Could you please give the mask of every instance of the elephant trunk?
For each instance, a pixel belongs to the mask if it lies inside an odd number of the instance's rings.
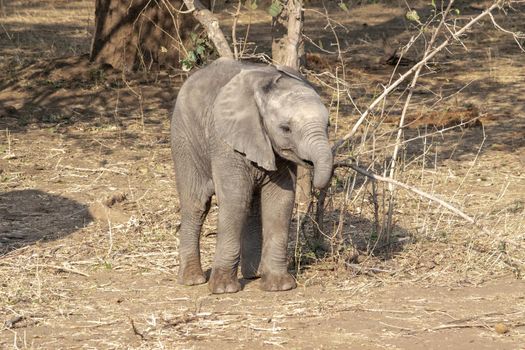
[[[314,149],[314,153],[312,157],[312,161],[314,164],[314,172],[313,183],[314,187],[320,189],[325,188],[328,184],[331,178],[333,169],[333,159],[330,146],[326,141],[326,145],[320,145]]]
[[[314,167],[313,186],[319,189],[325,188],[328,184],[331,178],[333,169],[333,157],[326,133],[324,127],[320,127],[308,133],[304,140],[306,141],[300,149],[301,156],[313,163]]]

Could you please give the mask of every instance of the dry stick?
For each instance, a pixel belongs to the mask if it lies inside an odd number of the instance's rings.
[[[244,40],[240,54],[240,57],[243,57],[245,52],[247,43],[252,21],[252,17],[253,11],[250,7],[249,13],[248,11],[249,18],[244,39]]]
[[[433,50],[424,58],[416,64],[409,70],[398,78],[396,81],[386,88],[381,95],[374,100],[361,116],[354,126],[351,131],[335,142],[332,148],[333,153],[335,154],[339,148],[345,144],[356,132],[359,127],[374,108],[388,95],[404,81],[408,77],[425,64],[448,45],[452,39],[456,39],[463,34],[476,23],[486,16],[503,3],[503,0],[498,0],[492,5],[477,16],[450,37],[446,39],[437,47]]]
[[[427,331],[434,331],[447,329],[460,328],[485,328],[492,329],[489,327],[494,327],[497,323],[488,324],[482,323],[477,323],[473,324],[448,324],[437,326],[432,328],[424,329]],[[511,324],[511,327],[515,328],[524,326],[525,322],[516,322]]]
[[[389,178],[393,180],[395,179],[395,173],[397,162],[397,158],[401,143],[401,138],[403,134],[403,127],[405,122],[405,118],[410,105],[411,99],[413,95],[413,90],[416,86],[419,75],[424,65],[420,65],[416,70],[412,79],[401,115],[394,149],[389,173]],[[448,6],[442,13],[441,21],[440,22],[434,31],[425,51],[423,55],[423,61],[427,57],[429,52],[432,48],[440,31],[444,24],[447,16],[455,0],[450,0]],[[392,228],[392,224],[394,201],[394,186],[390,183],[388,188],[390,193],[388,203],[387,226],[387,238],[389,237]]]
[[[396,273],[396,271],[377,268],[372,267],[368,268],[363,266],[359,264],[355,264],[346,262],[345,265],[359,273],[363,273],[366,274],[370,272],[377,273],[387,273],[392,274]]]
[[[475,224],[475,220],[474,219],[445,201],[423,191],[417,188],[398,181],[393,179],[372,173],[353,164],[345,162],[338,162],[334,164],[334,167],[346,167],[350,168],[363,175],[375,180],[380,181],[386,182],[413,192],[421,196],[437,203],[441,205],[464,219],[470,223]]]
[[[67,272],[80,275],[85,277],[89,277],[89,275],[88,274],[78,270],[66,267],[66,266],[47,265],[43,265],[44,268],[48,268],[55,269],[61,271]]]
[[[83,168],[75,167],[64,165],[60,165],[61,168],[71,170],[87,172],[95,172],[93,173],[100,172],[109,172],[122,175],[128,175],[127,171],[123,169],[122,170],[118,170],[107,168]]]
[[[408,94],[401,114],[395,145],[392,157],[392,161],[389,174],[390,178],[394,179],[397,158],[400,146],[400,142],[403,132],[403,128],[405,119],[413,94],[413,90],[417,83],[418,78],[421,71],[424,65],[420,65],[416,70],[414,74],[413,78],[408,90]],[[451,8],[455,0],[451,0],[442,15],[441,21],[434,31],[430,41],[423,55],[423,60],[425,60],[429,52],[434,44],[438,34],[441,30],[444,23],[447,15]],[[388,190],[393,191],[391,185]]]
[[[139,336],[142,340],[146,340],[147,339],[143,332],[139,331],[139,330],[136,326],[134,320],[131,318],[129,318],[134,334]]]
[[[443,128],[438,130],[422,134],[405,140],[401,142],[401,145],[407,144],[417,140],[428,138],[439,134],[441,135],[448,131],[465,126],[472,122],[480,119],[484,115],[480,115],[480,116],[467,120],[455,125],[448,127]],[[378,147],[375,151],[384,150],[392,147],[396,144],[388,144],[384,146]],[[375,152],[374,150],[364,150],[358,154],[362,155]]]
[[[325,14],[325,16],[327,20],[327,24],[332,32],[336,44],[337,50],[338,59],[340,62],[342,67],[343,73],[343,80],[346,80],[345,70],[345,66],[342,54],[340,42],[334,27],[331,22],[331,20],[329,16],[328,11],[326,8],[324,1],[322,3]]]
[[[149,20],[151,22],[153,21],[145,15],[146,12],[153,0],[149,0],[142,8],[133,23],[133,27],[134,27],[139,23],[140,23],[138,27],[138,38],[142,37],[142,30],[145,22],[139,20],[143,16]],[[147,70],[148,72],[151,68],[152,63],[153,65],[153,61],[150,62],[150,66],[148,68],[147,66],[144,59],[144,54],[141,47],[139,46],[138,45],[137,49],[139,53],[138,57],[143,68]],[[131,1],[128,7],[128,12],[133,4],[133,1]],[[143,126],[143,132],[144,130],[144,124]],[[171,37],[171,35],[167,36]]]
[[[472,328],[484,328],[490,330],[494,329],[490,327],[495,327],[497,323],[490,323],[492,324],[484,323],[458,324],[449,324],[437,326],[429,328],[412,329],[389,324],[388,323],[380,322],[382,324],[389,327],[405,331],[408,331],[409,334],[414,334],[422,332],[433,332],[441,330],[451,329]],[[516,322],[510,325],[514,328],[525,326],[525,322]]]
[[[183,41],[181,35],[180,37],[180,32],[178,22],[175,15],[174,14],[171,10],[172,9],[176,11],[177,12],[181,12],[175,8],[170,2],[166,0],[162,0],[163,5],[165,6],[167,11],[172,19],[172,20],[175,30],[177,36],[177,40],[175,41],[180,45],[176,48],[180,53],[181,49],[186,57],[189,55],[188,52],[183,44]]]
[[[240,58],[237,45],[238,45],[237,38],[237,24],[240,16],[240,12],[242,3],[241,0],[239,0],[237,8],[235,14],[233,14],[234,20],[233,19],[232,30],[232,42],[234,50],[234,57],[237,61]]]
[[[489,14],[490,17],[494,26],[499,30],[507,34],[511,34],[513,37],[515,41],[521,50],[525,52],[525,50],[524,46],[520,41],[520,40],[525,39],[525,34],[524,34],[520,32],[513,32],[505,29],[498,24],[492,14]]]
[[[233,53],[222,31],[219,26],[219,22],[212,12],[205,7],[199,0],[184,0],[185,5],[197,20],[200,23],[206,28],[206,31],[209,38],[213,43],[219,54],[222,57],[234,58]]]

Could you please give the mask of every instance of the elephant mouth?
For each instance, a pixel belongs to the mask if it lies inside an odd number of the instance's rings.
[[[298,163],[302,166],[309,169],[313,169],[314,167],[314,166],[313,162],[305,159],[300,159],[301,161],[301,163]]]
[[[281,152],[283,157],[301,166],[309,169],[313,169],[315,167],[314,166],[313,162],[306,159],[301,159],[303,158],[298,157],[294,151],[290,149],[283,149]]]

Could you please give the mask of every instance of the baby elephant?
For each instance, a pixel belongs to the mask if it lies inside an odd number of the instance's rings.
[[[293,207],[297,164],[314,168],[313,185],[319,189],[328,185],[332,174],[333,159],[327,135],[328,113],[314,89],[296,72],[290,69],[247,63],[221,58],[190,76],[179,92],[171,124],[172,155],[175,163],[176,181],[181,208],[179,283],[186,285],[202,284],[206,282],[201,266],[199,243],[201,227],[210,206],[210,199],[215,193],[219,205],[217,243],[209,284],[212,293],[232,293],[241,290],[236,271],[240,261],[242,276],[249,279],[260,277],[262,290],[273,291],[289,290],[296,287],[295,279],[287,272],[287,248],[289,228]]]

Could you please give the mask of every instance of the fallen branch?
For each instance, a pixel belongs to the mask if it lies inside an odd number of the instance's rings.
[[[135,324],[134,320],[131,318],[129,318],[132,328],[134,334],[138,336],[143,340],[147,340],[147,339],[143,332],[139,331]]]
[[[208,9],[198,0],[183,0],[189,12],[191,12],[198,22],[202,24],[206,31],[209,38],[213,43],[219,54],[222,57],[234,58],[233,53],[222,31],[219,26],[219,22],[212,12]]]
[[[389,327],[409,332],[409,334],[415,334],[423,332],[433,332],[441,330],[453,329],[476,328],[482,328],[486,329],[491,330],[500,334],[506,333],[508,331],[500,331],[496,328],[499,323],[482,323],[460,324],[449,324],[428,328],[423,328],[415,329],[393,325],[383,322],[379,322],[382,324]],[[512,324],[511,323],[511,327],[516,328],[524,326],[525,324],[524,322],[516,322]]]
[[[426,329],[426,331],[435,331],[448,329],[469,328],[484,328],[493,330],[493,329],[497,327],[500,323],[475,323],[471,324],[447,324],[438,326],[431,328]],[[509,324],[512,328],[516,328],[521,327],[525,325],[525,322],[517,322]],[[495,329],[495,332],[500,333],[502,334],[508,332],[506,331],[502,332]]]
[[[378,106],[380,102],[404,81],[410,76],[424,65],[438,53],[448,46],[448,45],[452,39],[456,39],[463,34],[475,24],[483,18],[488,15],[502,4],[504,0],[498,0],[480,14],[474,18],[459,30],[443,41],[440,45],[430,52],[421,60],[389,86],[385,88],[382,94],[373,101],[370,105],[361,115],[361,116],[351,130],[351,131],[335,142],[332,148],[332,152],[335,154],[339,148],[345,144],[356,132],[359,127],[374,108]]]

